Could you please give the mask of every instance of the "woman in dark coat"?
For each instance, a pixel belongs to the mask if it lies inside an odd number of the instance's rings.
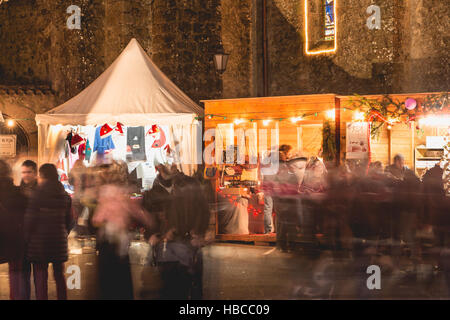
[[[25,254],[24,249],[23,223],[26,206],[26,201],[25,197],[21,195],[19,187],[14,186],[11,176],[11,169],[7,163],[0,159],[0,263],[9,262],[10,300],[23,299],[29,299],[29,288],[25,286],[30,283],[25,278],[29,274],[25,269],[26,267],[24,263]]]
[[[58,180],[57,168],[51,164],[43,164],[39,170],[39,185],[32,197],[25,216],[25,233],[27,244],[27,258],[33,265],[33,269],[36,297],[39,300],[48,300],[48,289],[47,285],[48,277],[48,264],[52,262],[57,290],[57,299],[62,300],[67,299],[66,282],[64,272],[64,264],[68,259],[68,246],[67,237],[72,224],[71,211],[71,198],[65,191],[62,185]]]

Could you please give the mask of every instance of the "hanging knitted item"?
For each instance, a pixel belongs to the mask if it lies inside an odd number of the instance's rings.
[[[85,158],[86,141],[83,140],[82,144],[79,145],[78,149],[79,159],[84,160]]]
[[[148,130],[147,135],[154,135],[160,131],[159,127],[156,125],[152,125],[150,129]]]
[[[166,143],[166,138],[163,130],[161,130],[161,128],[156,125],[152,125],[152,126],[147,133],[148,134],[155,137],[155,140],[152,145],[151,148],[159,148],[163,147]],[[158,134],[159,132],[159,136],[158,138]]]
[[[73,135],[70,143],[72,148],[80,145],[84,143],[85,142],[83,138],[78,134],[74,134],[76,135]]]
[[[76,152],[76,148],[71,146],[72,142],[73,135],[72,131],[70,131],[67,136],[66,139],[68,142],[70,149],[71,152],[74,153]]]
[[[169,145],[167,144],[164,148],[164,149],[168,155],[171,153],[171,149]]]
[[[85,155],[85,160],[90,161],[90,158],[92,153],[92,149],[90,145],[89,140],[86,140],[85,153],[84,151]]]
[[[118,131],[122,136],[124,132],[123,131],[123,124],[119,122],[118,121],[115,129],[117,131]]]

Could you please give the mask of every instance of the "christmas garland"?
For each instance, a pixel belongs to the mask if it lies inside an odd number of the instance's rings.
[[[427,115],[438,113],[450,113],[449,100],[449,91],[437,94],[430,95],[420,102],[410,98],[403,101],[394,100],[390,95],[385,95],[380,99],[371,99],[355,94],[355,98],[349,101],[353,111],[358,111],[363,113],[366,120],[371,123],[371,133],[372,137],[377,137],[382,127],[386,125],[389,128],[396,123],[409,123],[417,118]]]

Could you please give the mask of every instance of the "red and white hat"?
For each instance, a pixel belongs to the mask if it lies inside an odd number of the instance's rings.
[[[72,137],[71,142],[71,147],[75,147],[80,145],[86,142],[85,141],[79,134],[76,134]]]
[[[124,133],[123,130],[123,124],[119,122],[117,122],[115,130],[119,132],[121,133],[119,134],[123,134]]]
[[[113,134],[113,129],[106,123],[101,127],[100,132],[100,136],[101,138],[105,138]]]
[[[156,125],[152,125],[150,129],[148,130],[147,135],[151,135],[156,134],[160,132],[160,128]]]

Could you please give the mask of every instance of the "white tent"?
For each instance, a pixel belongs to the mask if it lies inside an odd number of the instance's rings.
[[[108,69],[79,94],[63,104],[43,114],[37,114],[36,119],[39,131],[39,162],[56,162],[55,150],[61,141],[60,129],[67,125],[102,125],[106,123],[113,124],[120,122],[127,126],[140,126],[152,124],[169,125],[172,132],[178,132],[182,141],[178,141],[186,157],[190,153],[190,158],[188,162],[197,163],[199,125],[195,118],[203,113],[203,109],[195,103],[161,72],[139,44],[136,39],[132,39],[124,50]]]

